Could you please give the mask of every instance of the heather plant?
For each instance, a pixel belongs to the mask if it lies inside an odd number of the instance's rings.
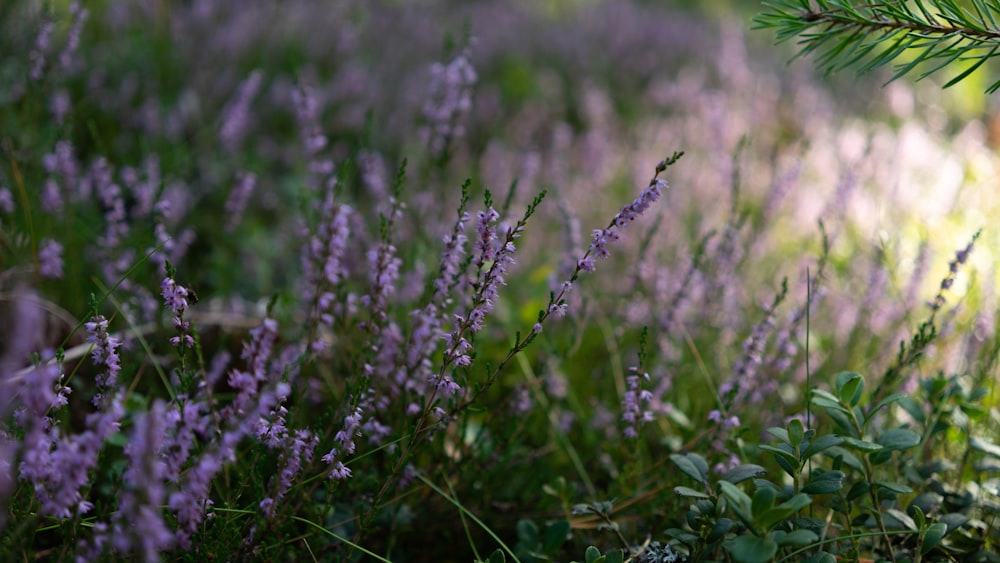
[[[0,5],[0,132],[4,156],[0,179],[0,555],[10,560],[237,559],[546,561],[987,560],[996,549],[996,337],[994,197],[986,189],[999,163],[981,126],[953,124],[906,108],[931,94],[899,82],[859,113],[847,106],[860,98],[803,70],[775,71],[738,23],[707,24],[700,13],[640,3],[452,3],[284,2],[280,6],[215,0],[167,7],[128,2]]]

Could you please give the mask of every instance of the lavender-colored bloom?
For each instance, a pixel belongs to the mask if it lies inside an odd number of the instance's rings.
[[[73,56],[76,52],[78,48],[83,25],[89,16],[89,11],[82,6],[81,2],[77,1],[72,4],[70,9],[73,16],[73,24],[67,36],[66,43],[59,56],[60,64],[63,69],[69,69],[73,61]]]
[[[240,85],[236,94],[223,111],[222,123],[219,133],[221,143],[228,150],[233,151],[244,138],[249,127],[248,118],[250,106],[261,87],[263,74],[260,70],[254,70]]]
[[[252,405],[260,387],[268,378],[266,364],[272,353],[275,342],[278,336],[278,324],[274,319],[265,318],[260,325],[250,331],[250,341],[244,343],[244,348],[241,356],[246,362],[246,370],[235,369],[230,372],[228,380],[229,385],[236,391],[236,395],[232,403],[223,410],[223,418],[235,415],[244,415]],[[254,419],[254,425],[258,419]]]
[[[345,417],[341,429],[336,433],[335,438],[337,445],[320,459],[332,467],[328,475],[329,479],[342,480],[350,477],[351,473],[342,462],[341,457],[348,455],[352,455],[356,449],[355,437],[360,436],[363,412],[361,407],[354,407]]]
[[[441,157],[445,155],[452,140],[464,136],[464,129],[459,122],[462,116],[468,113],[472,106],[472,86],[476,83],[477,77],[475,70],[471,64],[467,52],[463,52],[445,65],[436,62],[430,69],[430,90],[422,111],[427,124],[422,134],[432,156]]]
[[[244,398],[245,408],[240,410],[226,409],[219,417],[227,423],[221,434],[184,474],[176,489],[169,496],[167,504],[175,514],[177,520],[176,541],[182,549],[190,549],[192,537],[203,521],[207,511],[214,503],[209,497],[212,479],[223,467],[225,463],[236,461],[236,447],[245,437],[252,433],[260,417],[275,407],[279,402],[279,397],[287,396],[291,391],[287,384],[279,383],[253,396],[252,404],[249,397]],[[262,335],[258,332],[251,340],[259,340]]]
[[[319,439],[314,434],[307,430],[298,430],[293,434],[287,435],[279,460],[280,470],[272,485],[275,489],[273,495],[261,501],[260,507],[267,518],[274,518],[279,501],[284,498],[290,488],[294,479],[299,473],[304,465],[310,462]]]
[[[159,553],[173,545],[174,536],[163,519],[160,508],[164,503],[166,493],[163,486],[167,468],[161,454],[166,426],[166,406],[158,400],[149,412],[141,413],[134,418],[133,427],[126,449],[129,460],[129,467],[123,477],[125,483],[115,520],[114,549],[122,554],[136,551],[144,561],[159,561]]]
[[[93,506],[81,494],[90,481],[89,473],[95,466],[104,441],[119,429],[119,422],[124,415],[123,393],[110,387],[114,384],[114,375],[99,376],[95,403],[100,409],[84,417],[85,430],[79,434],[65,436],[47,416],[48,410],[65,404],[66,390],[56,383],[60,373],[59,366],[49,364],[30,371],[24,378],[21,393],[25,400],[28,412],[21,418],[27,427],[22,445],[20,478],[33,484],[35,495],[41,506],[40,513],[59,518],[67,518],[88,512]],[[117,354],[106,338],[98,338],[95,361],[106,366],[109,374],[116,374]]]
[[[183,316],[189,306],[188,298],[190,294],[189,290],[178,284],[172,277],[168,276],[161,281],[161,294],[165,303],[171,310],[173,324],[178,334],[170,339],[171,344],[183,350],[194,346],[194,340],[190,332],[190,323],[184,320]]]
[[[156,204],[156,197],[160,186],[161,176],[159,158],[155,155],[151,155],[145,159],[143,169],[145,179],[139,179],[137,171],[135,180],[126,183],[129,188],[134,199],[130,214],[135,219],[145,218],[154,212]],[[121,175],[124,175],[124,168]]]
[[[40,81],[44,71],[46,59],[45,58],[50,46],[50,37],[54,27],[53,21],[44,21],[41,26],[36,37],[34,49],[29,54],[29,58],[32,64],[30,74],[30,78],[34,81]]]
[[[629,366],[630,375],[626,377],[627,388],[623,397],[622,421],[626,423],[623,432],[626,438],[633,439],[638,437],[638,429],[642,424],[652,421],[654,413],[648,408],[653,396],[649,390],[641,388],[642,381],[650,381],[648,373],[639,374],[639,368],[635,366]]]
[[[336,297],[333,291],[348,274],[344,261],[350,231],[348,221],[353,211],[349,206],[339,204],[334,200],[332,186],[327,191],[322,205],[320,222],[314,234],[310,236],[302,250],[302,262],[305,281],[304,298],[311,303],[310,322],[316,324],[332,325]],[[315,339],[307,344],[315,352],[323,346],[322,340]]]
[[[106,391],[114,388],[117,384],[117,377],[121,369],[120,360],[117,349],[121,343],[121,339],[108,333],[108,322],[103,316],[98,315],[85,324],[88,334],[93,345],[91,353],[95,365],[102,365],[106,367],[105,373],[98,375],[96,379],[98,390],[93,399],[93,404],[100,408]]]
[[[167,504],[174,513],[178,523],[178,528],[175,533],[176,540],[179,546],[184,549],[191,549],[191,538],[204,518],[206,510],[215,503],[208,497],[213,477],[221,470],[223,465],[221,457],[218,452],[210,452],[201,456],[198,460],[184,475],[183,485],[169,495]]]
[[[313,89],[304,84],[300,84],[298,89],[292,91],[292,100],[299,125],[302,139],[308,161],[308,167],[311,178],[310,187],[315,188],[324,187],[331,188],[336,179],[333,175],[334,165],[332,160],[320,157],[320,152],[327,147],[328,140],[320,125],[319,104]]]
[[[71,109],[72,105],[71,99],[68,92],[63,89],[59,89],[52,94],[49,99],[49,110],[56,124],[62,125]]]
[[[225,206],[226,217],[225,224],[225,232],[231,232],[234,230],[241,219],[250,197],[256,185],[256,176],[252,173],[242,173],[239,177],[237,184],[230,193]]]
[[[14,213],[15,207],[13,195],[10,189],[4,186],[5,187],[0,187],[0,212],[7,214]]]
[[[43,211],[50,214],[60,216],[64,206],[64,202],[59,184],[53,178],[49,178],[42,184],[41,199],[41,207]]]
[[[440,305],[447,296],[450,288],[454,285],[456,277],[459,273],[459,265],[464,254],[467,238],[464,233],[465,223],[471,218],[467,212],[462,211],[451,232],[442,239],[444,245],[439,262],[439,273],[434,282],[434,296]]]
[[[388,298],[394,290],[394,284],[399,275],[399,270],[402,260],[396,256],[397,249],[392,245],[383,241],[377,248],[368,252],[369,269],[371,280],[371,293],[362,297],[361,301],[370,311],[373,321],[371,328],[377,333],[388,318],[386,310]]]
[[[205,414],[205,402],[189,400],[183,397],[179,397],[180,404],[173,404],[164,414],[167,427],[174,430],[168,434],[164,449],[164,481],[175,482],[179,478],[184,464],[188,462],[192,451],[196,444],[196,435],[209,435],[209,417]]]
[[[51,239],[43,239],[40,245],[38,256],[39,264],[39,275],[46,278],[55,279],[60,279],[63,275],[63,261],[62,257],[63,247],[60,243]]]
[[[750,334],[743,343],[743,353],[740,359],[733,365],[733,374],[730,380],[719,386],[720,395],[727,396],[728,401],[727,406],[746,404],[748,401],[755,403],[762,400],[775,390],[776,382],[772,380],[764,381],[758,377],[758,368],[763,361],[763,355],[767,340],[775,326],[776,309],[786,295],[787,284],[784,284],[782,290],[764,310],[765,314],[763,319],[754,326]]]

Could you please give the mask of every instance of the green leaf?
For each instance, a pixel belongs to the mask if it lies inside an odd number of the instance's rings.
[[[937,522],[928,527],[924,535],[920,550],[921,555],[925,555],[937,547],[948,531],[948,526],[942,522]]]
[[[737,563],[768,563],[776,555],[779,546],[771,540],[750,535],[745,535],[726,541],[723,545]]]
[[[734,528],[735,522],[728,518],[719,518],[706,538],[707,543],[715,543],[721,539]]]
[[[849,501],[855,500],[863,496],[868,494],[872,487],[866,482],[860,481],[855,483],[851,487],[846,495],[846,499]]]
[[[624,555],[623,550],[619,549],[614,549],[605,554],[605,563],[623,563],[624,559]]]
[[[889,514],[888,515],[894,518],[911,531],[917,531],[918,529],[913,519],[908,515],[897,509],[890,508],[885,511]]]
[[[811,504],[812,500],[810,496],[801,492],[783,503],[767,511],[756,518],[756,523],[763,529],[769,530],[777,524],[793,515],[800,510]]]
[[[837,375],[836,384],[838,392],[838,398],[842,404],[849,405],[852,407],[856,406],[860,400],[864,387],[864,380],[862,376],[855,372],[842,372]]]
[[[589,546],[585,551],[585,563],[597,563],[598,559],[603,559],[600,550],[594,546]]]
[[[741,464],[727,472],[721,479],[733,483],[737,483],[766,474],[766,469],[761,466],[754,464]]]
[[[802,453],[802,459],[804,460],[825,450],[832,447],[837,446],[843,443],[843,438],[835,435],[822,435],[811,441],[806,449]]]
[[[910,449],[919,445],[921,440],[920,435],[911,430],[903,428],[898,428],[889,431],[876,438],[876,442],[882,445],[884,449],[893,451]]]
[[[805,430],[802,421],[798,419],[792,419],[788,424],[788,435],[791,446],[797,450],[804,438]]]
[[[674,492],[679,495],[685,497],[689,497],[703,499],[711,499],[710,495],[700,491],[687,487],[682,486],[678,486],[674,488]]]
[[[799,458],[792,450],[791,445],[780,443],[775,446],[767,445],[760,445],[760,449],[776,454],[776,458],[781,458],[796,466],[799,465]]]
[[[520,542],[533,547],[539,542],[539,531],[537,525],[529,519],[520,519],[516,525],[517,537]]]
[[[830,494],[839,491],[843,488],[843,481],[845,474],[841,471],[835,470],[831,470],[820,473],[815,472],[808,483],[802,488],[802,492],[809,494]]]
[[[543,552],[547,554],[553,552],[565,542],[570,534],[571,526],[568,521],[563,520],[551,524],[546,528],[542,544]]]
[[[786,443],[790,443],[790,438],[787,430],[783,428],[777,427],[772,427],[767,430],[767,434],[770,434],[779,440]]]
[[[969,440],[969,446],[973,449],[984,453],[995,458],[1000,458],[1000,447],[985,439],[976,437],[971,437]]]
[[[810,530],[798,529],[790,532],[776,531],[772,534],[772,539],[780,546],[803,546],[819,541],[819,536]]]
[[[707,483],[708,475],[708,465],[705,459],[699,455],[692,452],[687,454],[673,454],[670,458],[677,467],[684,473],[700,483]]]
[[[915,420],[922,425],[926,424],[926,415],[924,412],[922,405],[910,397],[907,396],[899,399],[899,406]]]
[[[858,457],[846,449],[838,446],[827,449],[824,453],[827,457],[835,460],[839,459],[843,464],[856,470],[860,471],[864,471],[864,466]]]
[[[912,488],[904,484],[900,483],[891,482],[876,480],[873,484],[879,488],[885,489],[897,494],[908,494],[914,491]]]
[[[880,444],[849,437],[844,437],[844,445],[849,447],[866,453],[878,451],[884,447]]]
[[[841,404],[838,398],[825,391],[814,389],[811,401],[814,405],[818,406],[828,411],[835,412],[840,412],[844,414],[849,414],[849,410]]]
[[[759,519],[764,513],[773,507],[776,499],[776,494],[773,488],[760,488],[753,495],[751,507],[751,512],[755,521]]]
[[[499,548],[490,554],[488,559],[488,563],[505,563],[506,561],[504,553],[501,548],[500,550]]]
[[[871,408],[870,413],[874,413],[883,408],[896,402],[902,401],[903,399],[908,398],[908,394],[899,392],[901,393],[892,394],[878,402],[875,406]]]
[[[743,491],[735,485],[726,481],[720,481],[718,484],[721,492],[730,502],[731,507],[734,513],[749,527],[753,526],[752,508],[751,510],[752,501],[749,496]]]

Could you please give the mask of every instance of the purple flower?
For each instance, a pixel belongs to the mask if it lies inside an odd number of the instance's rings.
[[[64,123],[66,117],[70,112],[72,105],[71,99],[69,93],[65,90],[61,89],[56,91],[50,96],[49,103],[49,109],[55,122],[60,125]]]
[[[249,124],[248,116],[251,103],[259,91],[262,83],[263,73],[259,70],[254,70],[240,85],[236,94],[223,111],[222,123],[219,133],[221,143],[226,149],[232,151],[237,147],[246,134]]]
[[[302,469],[303,465],[309,463],[312,459],[314,450],[320,439],[308,430],[298,430],[293,434],[288,434],[282,444],[283,449],[279,457],[279,463],[280,470],[276,478],[272,480],[273,495],[261,501],[260,508],[267,518],[273,518],[277,509],[277,505],[291,487],[292,482]]]
[[[46,278],[57,279],[61,278],[63,275],[62,245],[51,239],[43,239],[40,245],[38,256],[39,262],[39,275]]]
[[[231,192],[225,206],[226,213],[225,230],[227,233],[233,231],[241,219],[250,197],[256,185],[256,176],[252,173],[241,173],[238,182]]]
[[[29,58],[32,63],[32,67],[30,73],[30,77],[33,81],[37,81],[41,80],[45,66],[45,58],[50,46],[50,37],[54,27],[53,21],[44,21],[40,27],[35,42],[35,47],[29,54]]]
[[[629,369],[630,374],[626,378],[627,389],[624,394],[622,419],[625,423],[624,434],[627,438],[633,439],[638,437],[638,428],[643,424],[653,419],[653,414],[649,407],[653,397],[652,392],[641,388],[642,381],[650,381],[648,373],[639,374],[639,368],[632,365]]]
[[[467,52],[462,52],[446,65],[435,63],[430,70],[430,90],[422,111],[427,124],[422,133],[431,155],[437,158],[443,157],[447,153],[451,140],[464,136],[464,129],[459,122],[462,116],[468,113],[472,106],[472,86],[476,83],[477,75],[469,60]]]
[[[327,147],[328,140],[320,125],[319,104],[312,88],[301,82],[299,87],[292,92],[292,98],[303,144],[307,158],[310,177],[310,187],[315,188],[323,187],[330,188],[337,179],[333,176],[334,164],[332,160],[320,156],[320,152]]]
[[[70,10],[74,17],[72,26],[67,36],[66,43],[59,56],[60,64],[63,69],[68,69],[73,61],[73,56],[78,48],[83,25],[89,16],[89,11],[83,7],[79,1],[75,1],[71,6]]]
[[[268,380],[268,373],[266,367],[267,362],[271,355],[278,336],[278,324],[274,319],[266,318],[259,325],[250,331],[250,342],[245,342],[241,357],[246,361],[246,370],[233,369],[229,374],[228,383],[237,392],[233,402],[223,410],[224,417],[235,415],[244,415],[251,406],[261,384]]]
[[[6,187],[0,187],[0,212],[8,214],[14,213],[15,207],[13,195],[10,189]]]
[[[157,400],[149,412],[140,413],[133,419],[133,428],[126,446],[126,453],[129,459],[129,467],[123,477],[125,484],[114,523],[113,547],[120,553],[138,552],[144,561],[159,561],[159,553],[170,547],[174,541],[174,536],[159,511],[165,500],[164,481],[168,470],[161,454],[166,426],[166,406]]]
[[[100,408],[102,400],[106,399],[104,393],[117,385],[117,377],[121,369],[120,359],[117,350],[121,343],[121,339],[108,333],[108,322],[103,316],[98,315],[85,324],[89,337],[94,346],[91,352],[93,361],[97,365],[102,365],[106,367],[105,373],[96,377],[98,390],[93,399],[94,405]]]
[[[170,338],[171,344],[183,350],[194,346],[194,339],[190,332],[190,323],[184,320],[184,315],[189,305],[188,298],[190,294],[189,290],[175,282],[172,277],[168,276],[161,281],[161,294],[166,305],[171,309],[172,321],[177,332],[176,336]]]

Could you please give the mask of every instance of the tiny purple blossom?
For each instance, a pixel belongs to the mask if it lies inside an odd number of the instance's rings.
[[[39,275],[45,278],[56,279],[62,278],[63,274],[63,260],[62,258],[63,246],[55,240],[49,239],[44,239],[40,245],[38,256],[39,264]]]
[[[230,193],[225,206],[226,213],[225,230],[227,233],[233,231],[241,219],[250,197],[253,192],[256,185],[256,176],[252,173],[244,173],[239,176],[237,184]]]
[[[254,70],[239,86],[236,94],[226,106],[219,133],[221,143],[227,150],[234,150],[245,136],[250,124],[249,119],[250,107],[262,84],[263,74],[260,70]]]
[[[10,189],[6,187],[0,187],[0,212],[7,214],[14,213],[15,207],[13,195]]]
[[[59,57],[60,64],[63,69],[68,69],[71,65],[73,61],[73,57],[79,46],[82,29],[84,24],[89,16],[89,11],[82,6],[81,2],[77,1],[71,5],[70,10],[74,17],[72,26],[67,36],[66,43]]]
[[[50,38],[51,34],[54,29],[54,23],[50,21],[44,21],[40,27],[36,37],[34,49],[29,54],[29,58],[32,63],[32,67],[30,73],[30,78],[34,81],[38,81],[42,78],[45,66],[46,59],[46,55],[50,48]]]

